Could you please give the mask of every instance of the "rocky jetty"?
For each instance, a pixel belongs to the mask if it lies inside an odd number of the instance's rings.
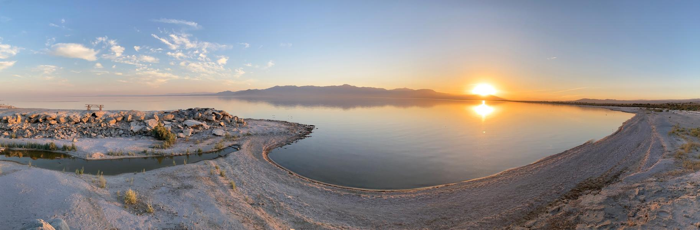
[[[44,138],[63,139],[124,137],[153,136],[151,130],[158,125],[162,125],[182,138],[207,130],[212,129],[216,134],[220,128],[246,126],[246,122],[241,118],[231,115],[225,111],[208,108],[191,108],[186,110],[164,111],[34,111],[25,112],[8,110],[0,114],[0,137],[7,138]]]

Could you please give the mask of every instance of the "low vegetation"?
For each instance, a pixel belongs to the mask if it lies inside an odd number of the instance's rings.
[[[74,143],[69,146],[68,145],[64,145],[59,148],[54,142],[51,142],[43,144],[27,142],[25,143],[0,143],[0,147],[2,147],[10,149],[30,149],[39,150],[56,151],[60,150],[65,151],[77,151],[77,148]]]
[[[175,144],[177,137],[174,133],[170,131],[161,124],[159,124],[153,129],[153,133],[156,139],[161,140],[164,142],[159,146],[157,146],[157,148],[166,149],[171,147]]]
[[[124,203],[127,204],[136,204],[137,202],[137,193],[131,189],[130,189],[126,191],[124,197]]]
[[[151,203],[147,203],[146,212],[149,213],[154,213],[155,210],[154,209]]]

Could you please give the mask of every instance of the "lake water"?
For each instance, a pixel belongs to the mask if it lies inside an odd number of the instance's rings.
[[[205,160],[209,160],[225,156],[238,150],[237,146],[223,149],[214,153],[208,153],[172,156],[161,156],[96,160],[88,160],[73,157],[60,153],[56,153],[44,151],[26,150],[5,150],[0,153],[0,161],[12,161],[31,166],[59,171],[72,172],[76,170],[81,170],[86,174],[96,174],[100,172],[104,175],[116,175],[126,173],[134,173],[190,163],[196,163]]]
[[[339,99],[327,98],[310,100],[284,99],[250,99],[215,97],[174,96],[170,97],[76,97],[64,98],[8,99],[0,102],[27,108],[83,109],[83,104],[104,104],[107,109],[161,110],[182,109],[192,107],[211,107],[225,110],[240,117],[284,120],[317,126],[311,137],[270,152],[270,158],[281,165],[301,175],[324,182],[345,186],[375,189],[403,189],[429,186],[462,181],[491,175],[507,169],[522,166],[592,140],[600,139],[612,133],[625,121],[634,115],[605,109],[558,105],[488,101],[458,101],[403,99]]]

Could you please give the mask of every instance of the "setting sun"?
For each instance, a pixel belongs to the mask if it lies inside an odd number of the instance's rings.
[[[472,93],[484,96],[492,95],[496,93],[496,89],[492,86],[488,84],[477,84],[472,91]]]

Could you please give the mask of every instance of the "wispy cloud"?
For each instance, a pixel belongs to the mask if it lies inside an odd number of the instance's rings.
[[[280,43],[279,46],[282,47],[287,48],[292,47],[292,43]]]
[[[180,25],[188,26],[196,29],[200,29],[202,28],[198,23],[191,21],[182,20],[174,19],[170,19],[163,18],[159,19],[156,19],[152,21],[163,23],[173,24]]]
[[[12,66],[17,62],[15,61],[0,61],[0,71],[1,71]]]
[[[578,88],[573,88],[562,90],[551,92],[554,93],[558,93],[567,92],[581,90],[589,88],[590,87],[576,87]]]
[[[103,67],[101,63],[96,63],[94,67],[98,69],[102,69]]]
[[[21,48],[14,46],[13,46],[6,44],[2,44],[2,38],[0,38],[0,59],[6,59],[14,56],[19,53],[19,52]]]
[[[548,60],[554,60],[558,58],[555,56],[546,58]]]
[[[243,46],[244,50],[245,49],[250,47],[250,44],[248,43],[237,43],[242,46]]]
[[[66,20],[65,19],[61,19],[59,23],[58,24],[54,23],[50,23],[48,24],[49,26],[58,28],[63,29],[68,29],[65,25]]]

